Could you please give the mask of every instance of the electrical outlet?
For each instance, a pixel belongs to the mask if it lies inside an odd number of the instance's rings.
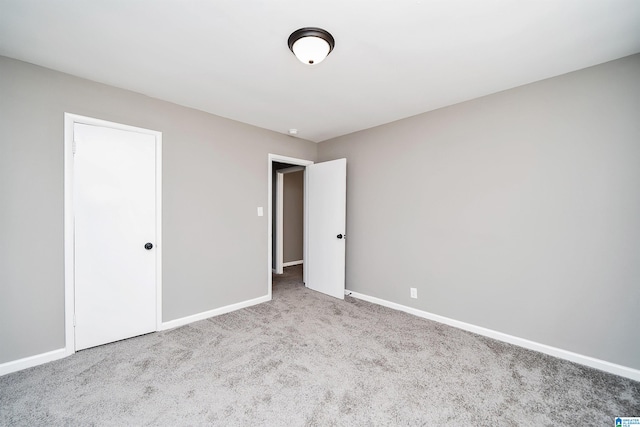
[[[410,288],[410,294],[411,298],[417,299],[417,288]]]

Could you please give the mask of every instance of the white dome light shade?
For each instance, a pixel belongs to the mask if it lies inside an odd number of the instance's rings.
[[[296,57],[302,62],[306,64],[314,65],[319,63],[326,58],[330,51],[330,45],[324,40],[317,37],[308,36],[300,39],[295,42],[292,47],[292,50]]]
[[[290,35],[288,42],[289,48],[302,63],[310,65],[315,65],[323,61],[326,57],[333,49],[335,42],[332,36],[327,31],[317,28],[308,27],[299,29]]]

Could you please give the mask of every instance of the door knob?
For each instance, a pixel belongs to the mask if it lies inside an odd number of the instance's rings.
[[[153,248],[153,244],[151,243],[146,243],[144,246],[145,249],[147,250],[151,250]]]
[[[342,239],[343,237],[343,235],[342,234],[338,234],[337,237],[338,239]]]

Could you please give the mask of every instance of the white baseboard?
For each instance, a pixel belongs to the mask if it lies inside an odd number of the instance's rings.
[[[283,263],[283,267],[287,267],[292,266],[303,264],[303,260],[297,260],[299,261],[295,261],[285,262]]]
[[[267,295],[257,298],[229,305],[215,309],[193,315],[177,319],[162,323],[159,330],[166,330],[189,324],[190,323],[202,320],[248,307],[272,300],[269,295]]]
[[[441,323],[511,344],[515,345],[587,366],[637,381],[640,381],[640,370],[620,365],[550,346],[500,332],[431,313],[378,298],[347,290],[345,290],[345,294],[365,301],[380,305],[412,314],[416,316]]]
[[[270,295],[265,296],[211,310],[190,316],[162,323],[159,330],[166,330],[185,325],[190,323],[237,310],[271,300]],[[0,364],[0,376],[15,372],[63,358],[73,354],[73,351],[69,351],[65,348],[60,349],[36,355],[21,359]]]
[[[0,376],[1,376],[46,363],[60,359],[73,353],[68,351],[64,348],[59,349],[36,355],[0,364]]]

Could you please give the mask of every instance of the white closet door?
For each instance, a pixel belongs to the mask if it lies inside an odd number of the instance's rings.
[[[75,123],[74,128],[75,153],[74,158],[75,270],[75,333],[76,351],[150,332],[156,331],[156,173],[155,169],[156,141],[153,135],[111,128]]]

